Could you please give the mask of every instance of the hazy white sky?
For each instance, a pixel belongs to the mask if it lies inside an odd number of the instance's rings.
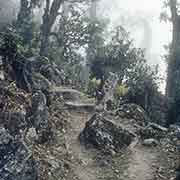
[[[127,30],[132,31],[134,39],[138,39],[140,42],[139,31],[141,32],[141,39],[145,37],[143,37],[143,32],[144,28],[143,28],[142,24],[138,23],[138,20],[141,21],[141,19],[146,19],[149,24],[150,27],[152,32],[152,49],[153,53],[162,53],[163,51],[163,46],[171,41],[171,36],[170,29],[169,25],[162,22],[161,24],[159,18],[162,8],[162,1],[164,0],[153,0],[149,1],[145,0],[115,0],[111,1],[107,0],[102,0],[101,3],[102,6],[100,11],[107,17],[110,17],[111,21],[115,24],[121,24],[122,22],[122,18],[123,16],[125,20],[124,24],[127,24],[131,25],[134,21],[134,25],[129,29]],[[138,38],[134,37],[137,35]],[[139,45],[141,44],[136,43]]]
[[[159,21],[160,14],[162,10],[162,4],[163,0],[149,0],[151,1],[143,0],[111,0],[113,1],[105,0],[101,0],[101,7],[99,13],[104,15],[106,17],[110,18],[113,24],[117,25],[118,24],[122,24],[126,25],[128,30],[131,34],[132,38],[136,40],[135,41],[136,46],[143,48],[147,48],[147,59],[150,64],[160,64],[161,75],[165,77],[166,65],[162,58],[165,52],[163,46],[169,44],[171,41],[171,29],[170,25]],[[163,83],[161,89],[164,89],[164,85]]]

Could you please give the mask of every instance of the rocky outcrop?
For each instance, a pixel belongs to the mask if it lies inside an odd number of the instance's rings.
[[[17,84],[17,86],[24,90],[31,91],[35,88],[41,89],[42,90],[46,88],[50,83],[54,85],[62,85],[64,82],[65,76],[63,72],[62,73],[55,64],[51,63],[50,63],[48,59],[44,59],[41,57],[33,57],[23,60],[15,60],[12,65],[13,72],[15,77],[13,77],[15,80]]]
[[[58,66],[53,63],[54,64],[48,64],[41,67],[40,72],[41,74],[53,84],[59,86],[65,83],[65,75],[64,71],[59,69]]]
[[[103,150],[110,152],[112,151],[116,152],[120,151],[123,147],[127,147],[132,141],[134,136],[131,133],[107,119],[100,114],[94,114],[88,122],[87,122],[85,127],[83,131],[81,132],[80,137],[80,141],[85,144],[91,144],[98,149]]]
[[[47,95],[50,90],[52,85],[51,84],[44,76],[39,73],[35,73],[33,75],[32,73],[31,81],[32,79],[31,88],[32,91],[39,90],[40,90],[46,93]]]
[[[140,130],[140,134],[142,139],[149,139],[154,138],[159,140],[159,139],[163,138],[167,135],[168,131],[168,129],[157,124],[153,123],[149,123],[148,125],[144,127]]]
[[[116,109],[116,115],[117,115],[122,118],[132,119],[136,120],[137,123],[142,126],[146,126],[145,125],[149,120],[149,119],[145,111],[141,106],[134,104],[123,104],[125,105],[121,105],[118,109],[117,111]]]
[[[20,134],[21,129],[22,131],[26,129],[25,128],[29,127],[28,126],[27,121],[26,123],[25,115],[23,113],[19,112],[0,112],[0,122],[2,126],[3,124],[3,128],[4,127],[9,131],[12,136],[14,136]]]
[[[32,97],[32,106],[30,114],[31,114],[30,119],[29,121],[31,122],[33,127],[35,127],[37,132],[38,138],[39,143],[43,143],[47,141],[52,137],[52,133],[51,124],[49,120],[49,111],[47,105],[47,100],[45,94],[41,91],[39,90],[34,93]]]
[[[0,130],[0,179],[3,180],[37,180],[38,174],[35,160],[33,159],[32,155],[28,150],[24,143],[18,140],[15,140],[5,129],[1,127]]]

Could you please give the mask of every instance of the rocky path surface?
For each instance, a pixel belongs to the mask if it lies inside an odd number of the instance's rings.
[[[97,178],[95,174],[97,170],[97,166],[96,168],[93,164],[93,154],[95,153],[90,151],[88,152],[83,145],[82,147],[81,145],[78,138],[80,133],[83,129],[87,120],[89,119],[90,115],[89,113],[85,112],[79,112],[71,111],[70,118],[71,116],[71,128],[66,138],[68,146],[69,151],[76,157],[78,161],[75,167],[74,168],[75,173],[79,179],[80,180],[96,180]]]
[[[152,166],[156,164],[157,167],[157,152],[154,152],[154,150],[142,147],[143,146],[137,145],[131,149],[131,153],[130,153],[128,158],[129,160],[129,165],[127,170],[124,171],[128,174],[128,179],[131,180],[153,180],[156,172],[156,168]]]
[[[139,141],[138,136],[127,149],[124,149],[122,153],[118,153],[112,156],[110,155],[106,155],[91,147],[87,148],[80,144],[79,139],[80,134],[84,128],[86,123],[93,114],[93,111],[83,107],[80,102],[77,101],[78,98],[74,98],[71,102],[76,104],[79,108],[69,108],[69,112],[70,126],[66,134],[66,144],[68,151],[72,156],[75,160],[72,166],[73,174],[75,175],[73,179],[76,180],[161,180],[159,179],[169,180],[166,178],[158,178],[157,173],[158,175],[157,169],[162,166],[166,163],[164,159],[160,159],[160,157],[163,157],[158,147],[146,147],[142,145]],[[133,123],[127,122],[126,119],[122,120],[117,123],[134,133]],[[77,93],[70,91],[73,97],[76,97]]]
[[[71,122],[71,129],[68,134],[66,138],[68,146],[69,151],[77,157],[78,161],[74,168],[74,171],[79,180],[106,180],[104,179],[113,180],[142,180],[153,180],[156,172],[156,169],[154,165],[158,166],[158,159],[156,150],[151,148],[144,147],[137,142],[139,141],[134,141],[130,146],[123,155],[121,155],[111,158],[114,159],[110,162],[107,161],[109,165],[101,167],[100,162],[97,161],[98,153],[95,149],[87,149],[79,143],[78,137],[80,133],[84,127],[86,122],[92,114],[90,113],[72,111],[70,112]]]

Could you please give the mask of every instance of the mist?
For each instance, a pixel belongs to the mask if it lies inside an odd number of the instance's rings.
[[[160,75],[164,80],[160,88],[162,92],[164,92],[165,86],[166,72],[167,64],[163,57],[166,53],[163,45],[168,45],[171,41],[171,27],[169,23],[160,22],[160,15],[163,5],[161,1],[152,0],[149,4],[143,0],[131,1],[133,0],[115,0],[111,2],[107,0],[101,0],[99,3],[99,7],[98,14],[106,18],[110,18],[112,28],[118,25],[124,26],[129,33],[130,31],[130,36],[134,41],[135,46],[140,48],[145,49],[145,54],[148,64],[153,65],[158,65],[160,70]]]
[[[163,59],[163,55],[165,54],[164,45],[168,45],[171,41],[171,29],[170,25],[162,22],[161,23],[159,18],[162,8],[162,2],[154,0],[150,3],[146,3],[142,0],[139,0],[135,2],[131,0],[113,0],[113,2],[106,0],[99,0],[98,4],[96,16],[102,18],[106,18],[110,20],[110,25],[112,28],[116,26],[121,25],[125,27],[128,32],[130,32],[130,36],[134,41],[135,46],[141,48],[145,50],[145,54],[147,61],[150,65],[159,65],[160,71],[161,76],[165,79],[166,67],[166,63]],[[0,0],[0,17],[1,15],[0,24],[4,24],[9,23],[15,19],[17,15],[19,8],[19,0],[10,0],[8,1]],[[36,12],[35,20],[41,22],[41,18],[43,10],[42,8]],[[162,83],[161,90],[164,91],[165,83]],[[6,11],[7,7],[10,10]]]
[[[7,0],[9,1],[0,0],[0,24],[1,26],[5,24],[10,23],[14,20],[16,19],[19,7],[19,0]]]
[[[150,64],[154,64],[158,63],[159,64],[161,60],[159,56],[163,55],[164,51],[163,46],[171,42],[170,25],[160,22],[159,16],[160,16],[162,5],[160,1],[158,2],[154,0],[150,3],[146,3],[145,4],[143,0],[139,0],[134,3],[130,0],[114,0],[112,3],[107,0],[100,0],[98,4],[97,16],[106,18],[110,19],[110,23],[112,27],[120,25],[124,26],[130,34],[134,42],[137,47],[145,49],[148,61]],[[18,0],[7,0],[9,1],[0,0],[0,17],[1,15],[0,23],[8,23],[15,19],[17,15],[19,9],[20,1]],[[38,11],[36,11],[36,20],[40,20],[42,15],[43,7]],[[137,5],[141,3],[141,6]]]

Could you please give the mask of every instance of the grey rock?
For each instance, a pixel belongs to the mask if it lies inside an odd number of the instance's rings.
[[[59,86],[65,83],[65,73],[63,71],[58,69],[58,67],[54,64],[48,64],[46,65],[41,67],[40,71],[42,75],[48,79],[51,83],[57,86]]]
[[[65,102],[65,106],[69,108],[68,109],[78,110],[82,110],[92,112],[94,110],[95,104],[91,103],[83,103],[79,102],[81,103],[77,102]]]
[[[7,131],[2,127],[0,127],[0,145],[7,145],[12,139],[12,138],[8,132],[7,134]]]
[[[35,128],[38,135],[38,141],[41,143],[43,143],[49,140],[50,139],[52,134],[51,127],[49,119],[49,113],[47,105],[47,101],[46,97],[42,91],[38,91],[34,93],[32,97],[32,105],[30,121]]]
[[[26,147],[23,142],[15,140],[14,139],[4,128],[0,128],[0,179],[3,180],[37,180],[38,173],[37,170],[36,163],[31,154]]]
[[[0,115],[0,123],[9,131],[12,136],[16,135],[20,133],[20,130],[24,130],[27,126],[26,117],[25,119],[25,114],[24,114],[20,112],[1,112]]]
[[[159,140],[160,139],[166,136],[168,132],[168,129],[157,124],[153,123],[149,123],[148,125],[140,130],[140,134],[143,139],[147,139],[154,138]]]
[[[179,153],[180,151],[180,142],[179,144],[180,140],[180,126],[176,125],[171,125],[169,128],[169,133],[168,134],[171,141],[171,143],[173,143],[176,147]]]
[[[33,114],[37,112],[42,110],[42,112],[45,108],[47,104],[47,100],[45,94],[40,90],[38,91],[37,91],[33,94],[32,99],[32,109],[33,113],[32,111]]]
[[[116,152],[120,151],[120,149],[129,145],[132,141],[134,136],[128,131],[119,126],[118,126],[101,115],[96,113],[92,117],[86,124],[85,128],[84,129],[81,133],[80,135],[80,139],[81,143],[87,144],[91,144],[98,149],[103,150],[110,152],[112,151]]]
[[[44,92],[48,92],[50,90],[51,84],[44,76],[39,73],[34,73],[33,75],[32,73],[31,79],[32,83],[31,84],[31,90],[42,90]]]
[[[162,126],[155,123],[150,123],[149,122],[148,127],[151,127],[156,130],[164,132],[168,132],[168,129]]]
[[[14,74],[15,77],[13,77],[15,80],[18,87],[25,90],[30,91],[32,90],[32,77],[33,73],[38,72],[41,65],[41,62],[35,57],[31,57],[33,58],[30,58],[22,60],[17,59],[13,61],[12,66],[11,64]]]
[[[146,139],[141,143],[145,146],[156,146],[160,143],[158,141],[152,138],[150,139]]]
[[[27,142],[31,145],[38,139],[38,134],[37,136],[36,129],[34,128],[29,128],[27,132],[26,137]]]
[[[56,65],[49,62],[49,60],[41,57],[32,57],[27,59],[21,60],[14,60],[12,64],[12,67],[15,77],[13,77],[16,82],[17,86],[20,87],[20,88],[31,92],[34,89],[38,90],[37,89],[45,91],[50,87],[52,83],[58,85],[62,85],[63,81],[61,77],[64,77],[63,73],[59,70],[58,69]]]
[[[149,120],[149,119],[144,109],[140,106],[136,104],[130,103],[132,104],[125,104],[121,105],[117,111],[116,110],[116,114],[122,118],[135,119],[139,125],[140,125],[144,126]]]

